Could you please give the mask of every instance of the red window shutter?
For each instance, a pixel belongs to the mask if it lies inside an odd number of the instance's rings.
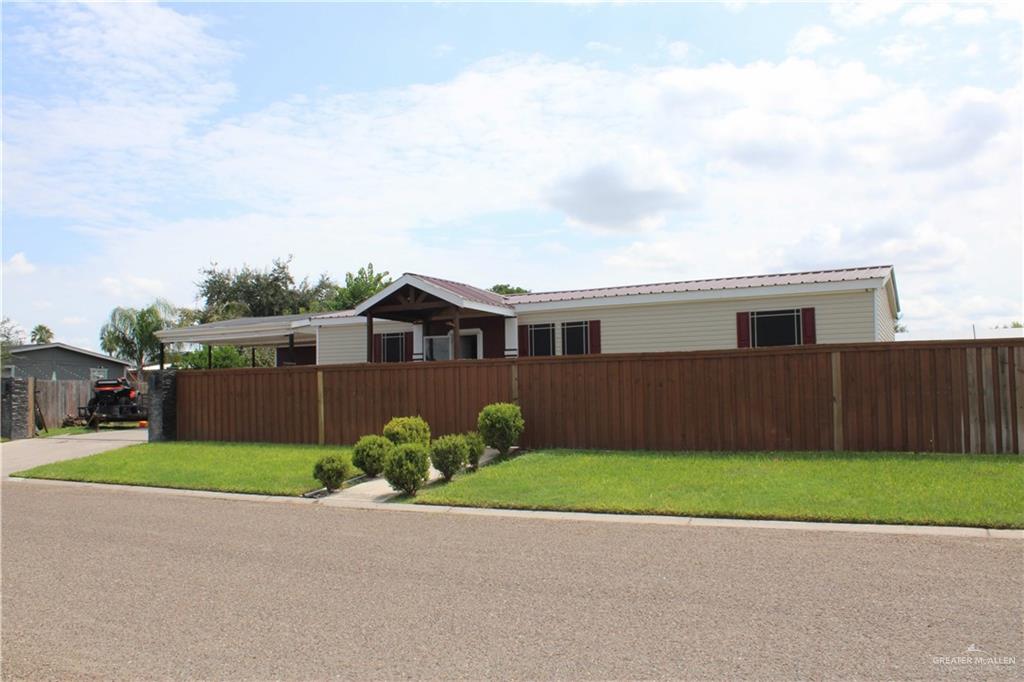
[[[519,356],[531,356],[529,344],[529,325],[518,325],[518,352]]]
[[[404,347],[405,349],[404,356],[405,361],[413,361],[413,332],[409,331],[410,332],[405,332],[404,339]]]
[[[737,348],[747,348],[751,346],[750,337],[750,333],[749,312],[739,312],[736,314],[737,336]]]
[[[816,344],[816,334],[815,311],[813,307],[800,309],[802,318],[801,322],[803,339],[802,344]]]
[[[592,320],[588,322],[589,330],[589,352],[592,354],[601,354],[601,322],[598,320]]]
[[[373,363],[380,363],[382,360],[383,334],[373,334]]]

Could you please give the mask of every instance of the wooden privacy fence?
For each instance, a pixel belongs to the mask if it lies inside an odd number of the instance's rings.
[[[76,417],[78,413],[78,406],[86,406],[92,395],[92,382],[88,380],[45,380],[35,379],[34,384],[34,393],[35,405],[39,407],[45,420],[48,429],[58,428],[62,426],[63,420],[66,416]]]
[[[524,446],[677,450],[878,450],[958,452],[1021,452],[1024,441],[1024,340],[909,342],[677,353],[625,354],[450,362],[374,364],[180,372],[177,390],[178,437],[184,440],[210,440],[346,444],[367,433],[377,433],[392,416],[419,414],[428,420],[435,435],[474,429],[479,409],[496,400],[520,403],[527,425],[522,441]]]

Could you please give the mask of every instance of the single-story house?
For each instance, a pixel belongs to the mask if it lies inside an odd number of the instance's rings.
[[[32,377],[45,380],[93,380],[124,377],[127,370],[133,363],[85,349],[61,343],[12,346],[10,350],[10,363],[3,367],[3,377]]]
[[[159,331],[161,342],[278,347],[278,364],[336,364],[613,353],[699,350],[789,345],[893,341],[900,305],[892,265],[508,295],[502,295],[452,280],[407,273],[354,309],[328,313],[240,319]]]

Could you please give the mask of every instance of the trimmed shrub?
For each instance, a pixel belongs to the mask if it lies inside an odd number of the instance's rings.
[[[352,474],[351,465],[346,459],[333,455],[329,455],[322,458],[314,464],[313,476],[329,491],[333,491],[341,487],[342,483]]]
[[[389,440],[396,445],[411,443],[418,443],[428,447],[430,443],[430,431],[429,426],[425,420],[418,416],[408,416],[406,417],[396,417],[392,419],[384,426],[383,435]]]
[[[525,425],[519,406],[511,403],[494,403],[484,407],[478,418],[478,430],[486,444],[496,449],[503,456],[507,455],[511,447],[515,444],[522,433]]]
[[[420,443],[406,443],[396,447],[385,463],[383,472],[386,479],[393,489],[414,496],[418,490],[428,479],[430,464],[430,457],[428,447]]]
[[[474,470],[479,468],[480,464],[480,460],[485,450],[485,444],[481,435],[475,431],[465,433],[464,435],[468,448],[468,461]]]
[[[393,443],[385,437],[377,435],[366,435],[359,439],[354,447],[352,460],[354,465],[360,469],[369,477],[378,477],[383,470],[386,460],[395,447]]]
[[[446,481],[451,481],[454,475],[466,465],[469,455],[469,447],[465,437],[461,435],[445,435],[433,441],[430,448],[430,458],[434,468],[438,470]]]

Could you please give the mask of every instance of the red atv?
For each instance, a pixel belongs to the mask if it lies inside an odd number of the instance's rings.
[[[114,422],[137,421],[146,420],[146,412],[142,395],[137,392],[125,378],[119,379],[102,379],[95,382],[93,390],[93,396],[89,401],[87,407],[79,407],[79,417],[85,420],[89,426],[98,427],[101,422]]]

